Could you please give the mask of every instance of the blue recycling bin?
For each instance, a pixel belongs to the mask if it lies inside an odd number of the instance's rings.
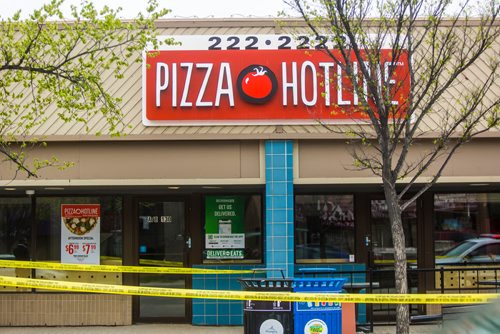
[[[294,302],[294,333],[299,334],[342,334],[342,315],[341,304],[336,302]],[[294,291],[300,293],[340,293],[343,286],[347,280],[346,278],[324,278],[315,277],[311,278],[298,278],[294,279]]]

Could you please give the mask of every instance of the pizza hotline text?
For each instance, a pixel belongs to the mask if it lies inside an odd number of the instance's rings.
[[[148,67],[145,71],[146,97],[145,106],[146,118],[153,120],[196,120],[227,119],[231,120],[246,119],[254,120],[265,119],[308,119],[312,117],[326,119],[348,117],[361,110],[362,99],[368,96],[368,86],[365,78],[361,75],[358,62],[352,63],[354,73],[357,73],[360,94],[354,89],[344,69],[325,53],[320,51],[286,50],[206,51],[161,51],[152,57],[148,57]],[[387,82],[392,94],[391,104],[395,106],[404,106],[409,91],[409,82],[407,58],[404,53],[393,63],[390,50],[382,50],[380,70],[376,77]]]

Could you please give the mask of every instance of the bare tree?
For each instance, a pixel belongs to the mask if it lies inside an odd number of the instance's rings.
[[[498,39],[500,28],[498,17],[500,8],[498,0],[490,0],[474,5],[468,1],[459,6],[445,0],[286,0],[284,1],[304,19],[312,34],[318,40],[327,35],[335,45],[335,50],[323,48],[348,78],[351,91],[360,100],[356,110],[358,117],[354,125],[345,127],[323,124],[328,129],[348,134],[356,144],[352,152],[354,167],[370,171],[381,178],[391,226],[394,249],[395,286],[397,293],[408,293],[407,278],[407,260],[402,215],[403,210],[437,182],[453,155],[461,145],[499,125],[499,44]],[[409,333],[409,305],[397,305],[397,333]],[[410,154],[415,145],[425,139],[432,141],[431,148],[416,160]],[[401,64],[407,64],[404,77],[394,78]],[[484,74],[476,74],[479,61],[483,64]]]

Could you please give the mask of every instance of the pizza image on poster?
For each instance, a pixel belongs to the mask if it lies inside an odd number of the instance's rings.
[[[100,264],[100,204],[61,204],[61,263],[86,264]]]
[[[91,217],[75,217],[73,218],[64,218],[64,223],[67,229],[74,234],[79,235],[84,235],[88,233],[96,226],[97,226],[97,222],[99,218]]]

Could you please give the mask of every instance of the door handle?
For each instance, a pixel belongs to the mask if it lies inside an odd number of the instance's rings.
[[[192,245],[192,242],[191,237],[188,237],[186,241],[187,248],[190,249],[191,249]]]

